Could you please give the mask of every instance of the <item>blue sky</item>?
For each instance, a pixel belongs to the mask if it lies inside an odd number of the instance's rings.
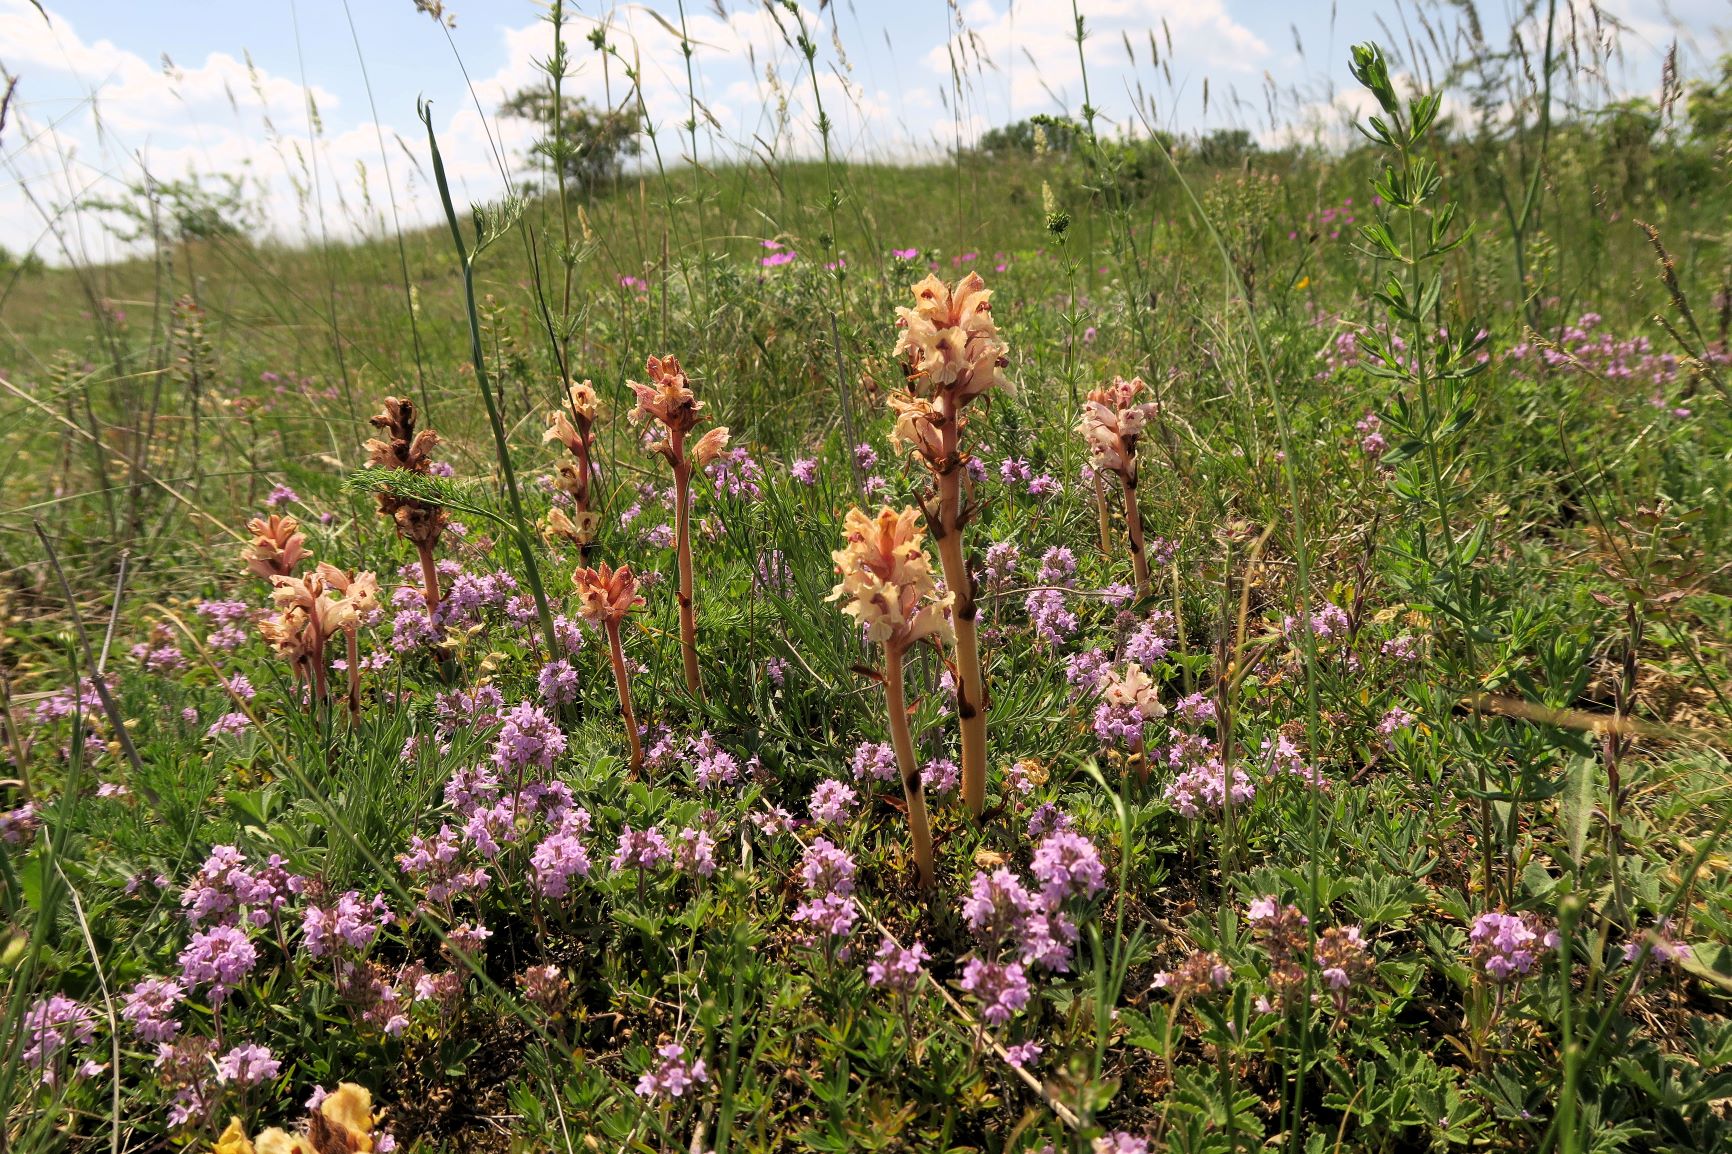
[[[64,260],[44,221],[52,217],[72,250],[100,260],[116,245],[90,217],[65,206],[137,181],[146,169],[161,178],[241,172],[265,206],[270,231],[292,239],[320,229],[342,236],[386,227],[391,199],[405,223],[429,221],[438,210],[425,177],[425,144],[414,101],[427,97],[459,195],[472,200],[496,197],[505,184],[497,156],[514,165],[533,130],[493,116],[503,95],[536,79],[534,60],[547,52],[550,32],[533,0],[449,0],[450,34],[407,0],[52,0],[46,23],[25,0],[0,0],[0,65],[20,77],[18,104],[0,142],[0,245]],[[1392,0],[1083,0],[1091,96],[1113,125],[1136,128],[1139,90],[1164,128],[1246,127],[1270,142],[1286,134],[1338,139],[1347,115],[1363,106],[1344,68],[1349,43],[1419,31]],[[846,156],[897,159],[939,151],[994,124],[1040,112],[1077,112],[1083,99],[1067,1],[1037,0],[838,0],[824,9],[804,0],[800,15],[819,43],[820,90]],[[703,159],[808,154],[815,144],[810,80],[788,38],[794,19],[739,0],[690,0],[686,14],[702,121],[697,148]],[[617,62],[607,70],[585,37],[602,20],[624,56],[638,60],[646,103],[670,160],[687,153],[688,90],[677,40],[655,16],[678,25],[678,0],[581,5],[572,10],[573,91],[618,102],[629,90]],[[1600,5],[1624,23],[1612,84],[1620,91],[1653,92],[1666,46],[1679,36],[1686,64],[1699,67],[1727,48],[1732,0],[1608,0]],[[1489,40],[1507,42],[1512,0],[1480,4]],[[316,136],[308,120],[309,91],[320,121]],[[951,72],[952,59],[962,68],[960,102]],[[1163,59],[1151,60],[1151,32]]]

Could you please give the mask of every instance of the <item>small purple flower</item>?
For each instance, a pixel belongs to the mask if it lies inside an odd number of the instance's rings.
[[[209,984],[212,1003],[220,1003],[228,993],[242,982],[257,964],[257,951],[245,932],[235,925],[218,925],[194,934],[179,956],[182,969],[182,980],[189,990]]]
[[[636,1087],[636,1093],[642,1098],[666,1096],[678,1098],[694,1087],[708,1082],[707,1069],[702,1057],[689,1061],[685,1058],[685,1048],[676,1042],[659,1046],[651,1066],[641,1075]]]
[[[172,1017],[184,996],[184,990],[179,983],[169,978],[152,977],[139,981],[125,996],[121,1016],[131,1024],[134,1033],[142,1043],[156,1044],[174,1041],[182,1025]]]
[[[851,769],[854,779],[859,782],[874,781],[895,781],[899,777],[895,752],[888,743],[862,742],[855,750],[851,760]]]
[[[900,946],[892,938],[884,937],[872,961],[865,966],[868,985],[888,989],[901,994],[913,993],[925,971],[925,962],[931,957],[922,943],[916,940],[907,947]]]
[[[24,1015],[23,1028],[28,1044],[21,1055],[22,1063],[41,1072],[45,1081],[53,1081],[52,1072],[47,1069],[50,1060],[61,1050],[89,1044],[94,1036],[95,1019],[93,1013],[79,1002],[58,993],[35,1001]]]
[[[1006,1047],[1006,1059],[1011,1066],[1018,1069],[1031,1069],[1036,1065],[1043,1052],[1043,1047],[1036,1042],[1030,1041]]]
[[[564,898],[570,890],[572,877],[587,878],[591,870],[591,862],[587,850],[580,839],[589,826],[589,816],[586,810],[577,809],[568,813],[559,828],[542,841],[531,855],[531,866],[534,871],[536,888],[546,897]]]
[[[208,727],[206,736],[212,739],[227,735],[237,735],[250,729],[252,724],[247,714],[236,711],[223,714]]]
[[[971,881],[970,892],[962,906],[963,916],[969,927],[986,942],[994,942],[1014,929],[1024,917],[1038,908],[1038,904],[1019,879],[1008,868],[1000,867],[990,873],[983,871],[976,873]]]
[[[847,820],[857,799],[856,791],[845,783],[831,779],[825,779],[816,786],[809,801],[809,808],[814,820],[821,823],[836,825]]]
[[[622,828],[617,849],[610,863],[612,869],[617,873],[631,867],[645,872],[668,860],[672,855],[672,851],[665,837],[656,828],[647,828],[638,832],[628,825]]]
[[[569,661],[562,658],[547,662],[538,673],[538,690],[544,702],[550,707],[556,708],[577,699],[580,679]]]
[[[1105,887],[1105,870],[1095,846],[1090,840],[1074,832],[1060,831],[1048,835],[1037,845],[1030,868],[1031,873],[1042,883],[1043,896],[1049,905],[1056,905],[1074,896],[1091,897]]]
[[[935,796],[941,796],[955,790],[959,783],[960,770],[955,762],[948,758],[936,758],[926,763],[921,772],[923,786],[926,792]]]
[[[816,483],[817,459],[809,458],[796,458],[790,465],[790,472],[795,481],[803,485],[810,486]]]
[[[20,846],[29,844],[43,823],[33,803],[27,803],[9,811],[0,812],[0,839],[9,845]]]
[[[1493,911],[1478,915],[1469,931],[1470,953],[1476,969],[1494,984],[1504,984],[1519,980],[1529,974],[1544,954],[1557,944],[1556,930],[1547,930],[1534,914],[1516,915]]]
[[[345,946],[357,951],[363,951],[371,945],[380,928],[392,919],[382,894],[376,895],[370,903],[364,903],[357,891],[348,891],[339,897],[335,905],[328,908],[309,904],[303,915],[303,946],[309,955],[318,958],[336,954]]]
[[[714,853],[716,844],[713,836],[706,831],[686,827],[678,833],[675,866],[681,872],[700,877],[711,877],[717,869]]]
[[[797,907],[791,916],[792,921],[811,926],[814,932],[826,939],[841,939],[849,935],[858,916],[858,911],[852,898],[832,894],[809,899]]]
[[[968,962],[959,983],[962,989],[973,995],[980,1003],[982,1019],[989,1024],[1001,1025],[1026,1005],[1029,997],[1029,989],[1023,968],[1019,963],[998,964],[975,958]]]
[[[809,891],[816,895],[851,895],[854,887],[855,864],[847,853],[828,840],[820,837],[805,848],[800,869],[801,878]]]
[[[1051,834],[1070,831],[1075,825],[1070,816],[1051,803],[1042,803],[1031,813],[1027,825],[1027,833],[1029,840],[1037,842]]]
[[[271,491],[265,500],[265,505],[270,508],[280,508],[290,504],[300,503],[300,497],[293,489],[285,485],[277,485]]]
[[[216,1078],[218,1083],[249,1087],[268,1081],[276,1077],[280,1069],[280,1063],[265,1046],[254,1044],[245,1044],[235,1047],[216,1060]]]
[[[532,765],[550,771],[555,757],[565,750],[567,741],[564,734],[543,710],[527,702],[521,702],[507,712],[492,755],[492,762],[504,772],[519,772]]]

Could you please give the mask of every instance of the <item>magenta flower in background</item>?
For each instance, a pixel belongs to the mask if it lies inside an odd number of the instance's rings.
[[[268,508],[280,508],[290,504],[300,503],[300,499],[297,493],[291,488],[285,485],[277,485],[271,490],[264,503]]]

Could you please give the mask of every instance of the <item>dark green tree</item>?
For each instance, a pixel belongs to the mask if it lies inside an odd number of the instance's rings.
[[[500,116],[531,121],[543,128],[544,132],[530,148],[531,155],[543,157],[563,169],[569,187],[582,192],[593,188],[617,175],[626,159],[639,155],[641,126],[636,111],[600,108],[582,98],[565,97],[557,115],[557,138],[553,130],[555,119],[554,95],[550,87],[530,87],[517,92],[500,107]]]

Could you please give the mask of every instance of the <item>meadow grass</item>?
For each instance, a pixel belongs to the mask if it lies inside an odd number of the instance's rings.
[[[4,286],[0,679],[8,776],[0,785],[2,1149],[833,1150],[1716,1150],[1728,1141],[1732,903],[1724,838],[1732,816],[1726,151],[1722,140],[1621,137],[1523,98],[1506,133],[1436,120],[1439,93],[1397,91],[1381,52],[1353,57],[1378,116],[1361,146],[1213,155],[1203,142],[1095,138],[1085,114],[1069,148],[960,152],[949,165],[890,167],[825,158],[695,170],[670,157],[587,190],[452,212],[453,227],[319,246],[167,238],[133,263],[19,273]],[[983,807],[965,805],[960,713],[986,715]],[[971,701],[956,653],[973,601],[986,699]],[[689,525],[671,487],[690,468]]]

